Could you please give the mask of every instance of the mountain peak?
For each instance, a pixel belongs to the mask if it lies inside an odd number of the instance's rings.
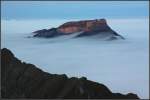
[[[56,28],[55,27],[55,31],[51,29],[45,30],[47,29],[39,30],[32,33],[37,33],[33,35],[35,36],[33,37],[44,37],[49,38],[65,35],[75,34],[76,35],[75,37],[91,36],[96,35],[101,35],[98,37],[104,37],[104,36],[110,39],[110,38],[114,37],[113,38],[117,36],[116,40],[119,36],[121,39],[125,39],[120,35],[118,34],[109,27],[105,18],[102,19],[87,20],[73,21],[67,22],[63,24]],[[81,32],[80,33],[80,34],[77,33]]]

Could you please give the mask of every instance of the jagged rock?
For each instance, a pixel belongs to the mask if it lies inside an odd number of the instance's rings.
[[[72,77],[73,78],[68,78],[65,74],[61,75],[54,74],[50,74],[41,70],[35,66],[34,65],[25,63],[17,59],[8,49],[5,48],[1,50],[1,83],[1,94],[2,98],[9,99],[7,98],[15,99],[19,98],[24,99],[22,98],[38,99],[42,99],[61,98],[71,98],[69,99],[82,98],[95,98],[120,99],[128,99],[128,98],[132,99],[136,99],[140,98],[135,94],[131,93],[125,95],[118,93],[112,93],[105,85],[88,80],[84,77],[80,78]]]
[[[76,34],[78,35],[74,36],[77,37],[79,37],[90,36],[102,34],[104,35],[107,34],[108,36],[107,32],[108,34],[109,32],[109,36],[113,36],[113,37],[117,36],[121,38],[121,39],[125,39],[120,35],[118,34],[110,28],[107,24],[106,20],[104,19],[97,19],[95,20],[90,20],[76,21],[68,22],[61,25],[57,28],[48,29],[47,31],[47,29],[39,30],[32,33],[34,33],[34,37],[44,37],[48,38],[53,37],[65,35]],[[76,33],[81,32],[81,34],[79,34]]]
[[[47,30],[45,29],[36,31],[33,33],[37,33],[39,34],[35,34],[34,37],[45,37],[46,38],[59,36],[64,34],[60,32],[58,32],[56,28],[52,28]]]

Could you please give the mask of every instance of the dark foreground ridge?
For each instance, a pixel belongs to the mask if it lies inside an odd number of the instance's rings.
[[[12,52],[5,48],[1,50],[1,65],[1,82],[2,80],[1,87],[1,92],[2,98],[14,98],[12,99],[21,98],[34,98],[38,99],[63,98],[100,98],[109,98],[113,99],[117,98],[126,99],[130,98],[131,99],[138,99],[138,95],[131,93],[129,93],[125,95],[118,93],[112,93],[105,85],[88,80],[84,77],[80,78],[74,78],[76,77],[69,78],[65,75],[50,74],[42,71],[35,66],[31,64],[28,64],[17,59],[12,53]]]
[[[94,20],[89,20],[75,21],[67,22],[63,24],[56,28],[46,29],[44,29],[33,32],[34,33],[33,37],[38,37],[51,38],[60,36],[64,36],[64,35],[68,36],[72,34],[74,34],[76,38],[79,37],[87,37],[96,36],[100,38],[101,37],[105,38],[104,37],[104,36],[108,38],[108,40],[119,39],[124,39],[124,37],[123,37],[111,29],[108,25],[105,19],[96,19]]]

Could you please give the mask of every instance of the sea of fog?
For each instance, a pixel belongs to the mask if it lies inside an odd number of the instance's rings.
[[[145,99],[149,98],[149,20],[143,18],[139,19],[106,19],[109,26],[121,35],[127,39],[123,40],[107,41],[102,41],[97,38],[82,38],[74,39],[61,37],[52,39],[30,38],[26,38],[31,35],[31,32],[40,29],[47,28],[56,27],[69,20],[50,19],[32,20],[1,20],[1,27],[2,31],[1,38],[1,42],[2,48],[5,47],[9,49],[14,53],[16,57],[28,63],[34,64],[43,70],[50,73],[55,74],[66,74],[70,77],[74,76],[79,77],[85,76],[87,79],[95,81],[104,84],[114,92],[118,92],[126,94],[126,93],[131,92],[136,93],[141,98]]]

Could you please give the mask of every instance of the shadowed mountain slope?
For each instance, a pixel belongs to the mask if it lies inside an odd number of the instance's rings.
[[[54,74],[50,74],[41,70],[34,65],[23,62],[15,57],[13,53],[9,50],[5,48],[1,50],[1,92],[2,98],[10,98],[14,99],[19,98],[34,98],[38,99],[63,98],[73,98],[71,99],[80,98],[101,98],[122,99],[138,99],[138,95],[131,93],[126,94],[126,95],[118,93],[112,93],[105,85],[95,82],[88,80],[84,77],[80,78],[72,77],[73,78],[68,78],[65,74],[61,75]]]

